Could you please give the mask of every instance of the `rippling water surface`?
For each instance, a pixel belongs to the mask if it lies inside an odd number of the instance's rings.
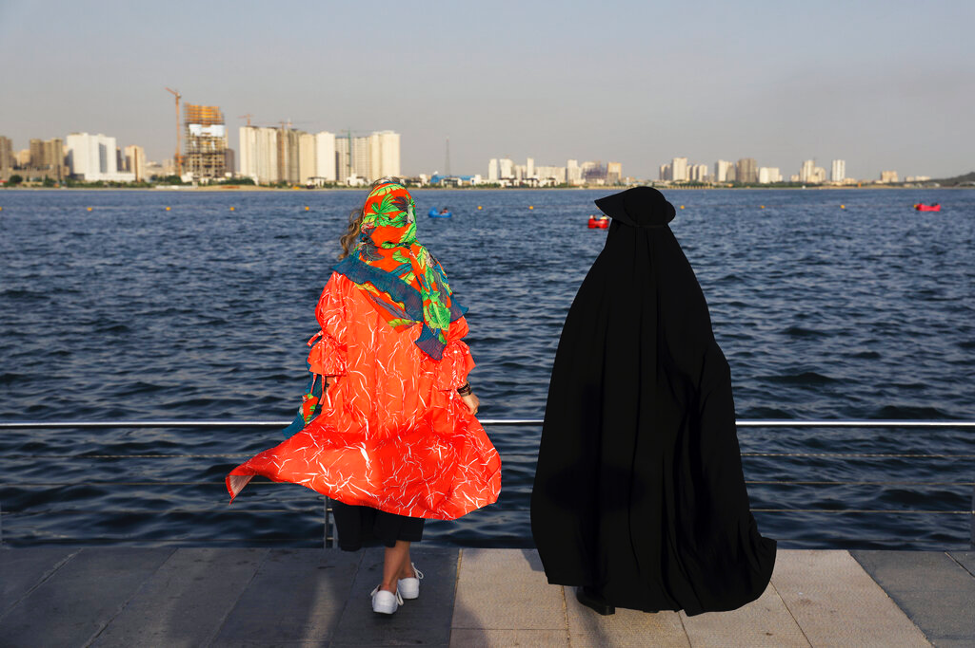
[[[364,192],[0,191],[0,420],[204,419],[289,420],[305,384],[305,341],[318,329],[312,311],[336,254],[349,210],[362,201]],[[738,418],[974,420],[974,192],[952,190],[714,191],[665,192],[679,210],[671,226],[695,269],[710,307],[716,336],[731,363]],[[322,500],[301,486],[254,484],[228,508],[222,477],[238,461],[281,440],[275,429],[0,430],[0,502],[4,540],[11,544],[90,541],[321,545]],[[469,307],[470,343],[478,366],[472,375],[485,418],[541,418],[552,361],[567,308],[606,235],[584,227],[600,191],[417,191],[418,214],[448,205],[454,219],[421,219],[418,237],[439,257],[460,300]],[[971,545],[974,471],[973,430],[742,429],[739,433],[750,494],[761,531],[788,546],[822,547],[957,548]],[[540,430],[530,427],[488,429],[504,460],[501,501],[456,522],[429,522],[425,537],[435,544],[530,545],[528,503]],[[916,213],[911,204],[942,202],[941,213]]]

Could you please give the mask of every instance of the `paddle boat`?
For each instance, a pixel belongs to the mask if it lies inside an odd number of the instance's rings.
[[[429,218],[451,218],[453,213],[446,208],[440,211],[435,208],[431,208],[428,213]]]
[[[937,203],[930,205],[920,203],[913,205],[917,211],[930,212],[937,212],[941,211],[941,204]]]
[[[588,228],[593,229],[605,229],[609,227],[611,221],[609,217],[605,216],[600,216],[590,215],[588,222]]]

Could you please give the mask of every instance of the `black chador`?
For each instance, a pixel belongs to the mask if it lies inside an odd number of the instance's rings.
[[[691,267],[668,225],[676,211],[658,190],[640,186],[595,202],[612,219],[604,248],[584,280],[569,310],[554,363],[532,497],[532,531],[549,583],[578,586],[578,599],[604,614],[617,606],[648,611],[683,610],[689,615],[735,609],[759,597],[767,586],[775,562],[776,542],[760,536],[749,508],[736,432],[729,365],[714,338],[705,299]]]

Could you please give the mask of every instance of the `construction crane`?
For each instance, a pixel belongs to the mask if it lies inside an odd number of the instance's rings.
[[[176,153],[174,159],[177,175],[182,176],[183,174],[182,168],[181,145],[180,120],[180,100],[182,96],[179,92],[166,87],[165,89],[175,96],[176,108],[176,124],[177,144]]]
[[[246,119],[247,121],[247,126],[251,127],[251,119],[254,115],[249,113],[244,115],[238,116],[238,119]]]

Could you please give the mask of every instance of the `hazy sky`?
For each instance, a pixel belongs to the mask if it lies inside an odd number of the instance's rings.
[[[951,176],[975,169],[974,0],[659,2],[590,1],[316,2],[65,2],[0,0],[0,134],[13,138],[15,149],[26,148],[30,137],[48,139],[79,130],[115,136],[119,145],[142,144],[151,160],[171,157],[175,147],[174,100],[164,87],[179,89],[186,102],[221,106],[236,150],[240,114],[253,113],[253,123],[272,125],[289,119],[302,130],[394,130],[402,134],[402,171],[407,175],[444,170],[445,137],[451,140],[451,172],[486,174],[489,157],[534,158],[537,165],[564,165],[567,159],[621,161],[625,175],[657,179],[658,166],[679,155],[705,164],[748,157],[792,175],[808,157],[829,169],[832,158],[846,159],[848,176],[875,179],[883,168],[905,175]]]

